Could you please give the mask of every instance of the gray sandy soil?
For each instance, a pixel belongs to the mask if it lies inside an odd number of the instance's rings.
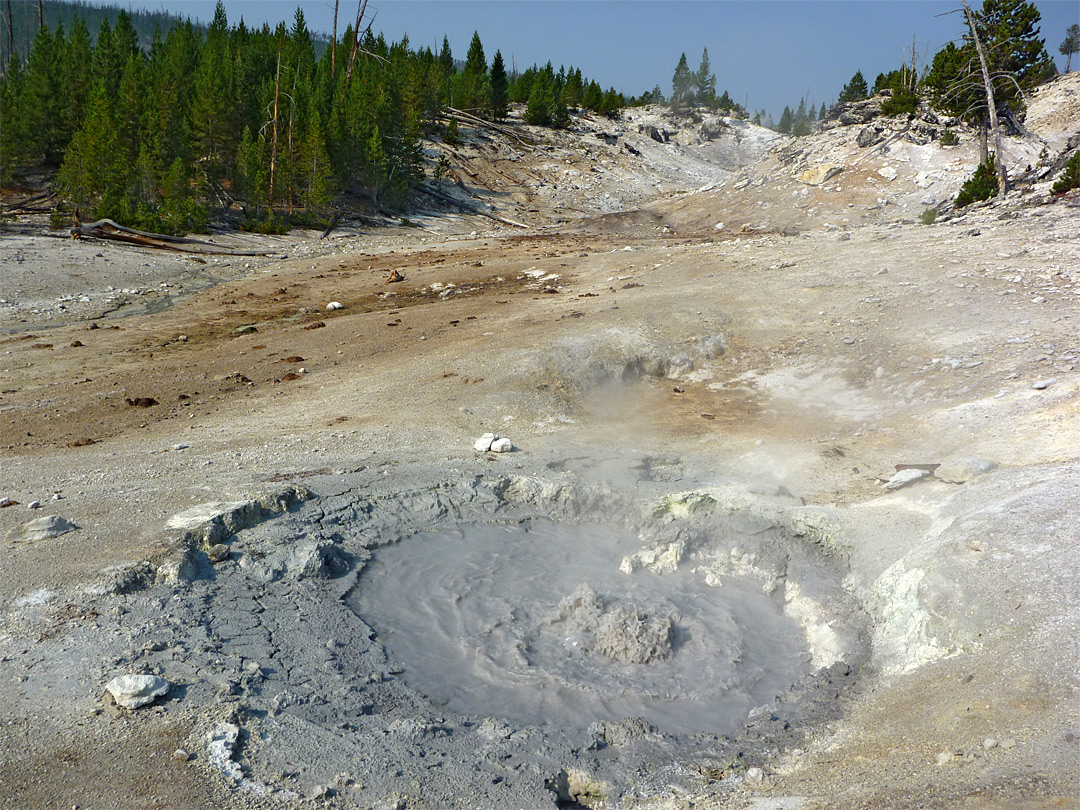
[[[564,221],[536,187],[497,210],[515,221],[537,208],[546,225],[525,231],[480,217],[417,218],[424,228],[390,227],[323,240],[299,233],[271,246],[285,254],[221,268],[117,246],[5,233],[0,273],[20,275],[0,336],[0,496],[19,502],[1,509],[0,807],[257,807],[315,799],[340,807],[574,806],[787,808],[1064,807],[1078,803],[1077,493],[1079,200],[1050,199],[1047,179],[1010,198],[928,226],[916,222],[927,195],[952,196],[973,153],[903,142],[894,151],[870,153],[854,145],[858,127],[843,127],[796,144],[780,143],[750,167],[701,156],[718,145],[661,144],[633,130],[621,135],[685,172],[644,209]],[[378,545],[455,522],[520,522],[536,517],[616,523],[641,534],[643,548],[726,576],[736,568],[769,584],[832,665],[752,716],[738,736],[669,737],[632,725],[570,733],[454,714],[427,704],[345,601]],[[167,697],[139,710],[117,708],[102,687],[122,672],[156,672],[175,684]],[[1076,82],[1068,77],[1031,112],[1048,144],[1077,129]],[[191,285],[164,306],[103,316],[106,287]],[[20,525],[53,514],[79,526],[55,538],[19,541]],[[228,502],[217,519],[168,528],[170,517],[205,502]],[[582,142],[629,175],[634,155],[584,132]],[[230,756],[212,765],[206,735],[234,726],[240,738]],[[846,168],[822,187],[797,182],[798,171],[826,161]],[[923,465],[937,472],[894,491],[882,487],[900,466]],[[477,453],[472,441],[486,431],[511,437],[515,453]],[[672,172],[638,168],[641,199]],[[1015,155],[1038,154],[1041,142],[1014,142]],[[853,634],[833,649],[826,627]],[[565,155],[587,153],[560,135]],[[712,180],[689,175],[711,164]]]

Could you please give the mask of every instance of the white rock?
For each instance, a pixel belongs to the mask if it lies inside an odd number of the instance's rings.
[[[994,469],[996,465],[992,462],[977,458],[947,460],[934,471],[935,478],[950,483],[962,484],[978,476],[986,473]]]
[[[507,438],[497,438],[490,444],[490,451],[497,453],[510,452],[515,448],[511,440]]]
[[[118,676],[106,684],[105,688],[113,697],[118,705],[124,708],[133,709],[149,704],[156,698],[167,693],[171,684],[165,679],[158,676],[148,675],[127,674]]]
[[[239,736],[239,726],[229,723],[221,723],[208,733],[207,755],[209,764],[236,781],[241,781],[243,776],[242,768],[232,758]]]
[[[745,780],[750,783],[761,783],[764,778],[764,772],[762,768],[758,767],[752,767],[747,769],[745,776]]]
[[[717,222],[714,226],[715,231],[716,230],[723,230],[725,222]]]
[[[497,434],[491,433],[486,433],[474,441],[474,449],[479,452],[487,452],[491,450],[494,442],[500,438]]]
[[[889,181],[895,180],[898,174],[896,169],[890,166],[886,166],[878,170],[879,175]]]
[[[75,524],[59,516],[53,515],[33,520],[12,529],[7,536],[8,540],[15,542],[30,542],[57,537],[78,528]]]
[[[886,482],[882,485],[885,489],[894,490],[904,487],[916,481],[920,480],[929,476],[931,472],[921,469],[905,469],[897,472]]]
[[[27,505],[27,509],[33,510],[41,508],[41,502],[38,500],[31,500]]]
[[[1052,386],[1057,382],[1056,378],[1047,378],[1036,381],[1030,387],[1035,390],[1044,390]]]
[[[326,307],[328,311],[340,310],[344,308],[344,306],[341,302],[333,301],[328,303]]]

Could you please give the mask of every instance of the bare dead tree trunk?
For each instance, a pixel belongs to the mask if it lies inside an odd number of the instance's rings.
[[[332,79],[336,74],[336,40],[338,13],[340,0],[335,0],[334,6],[333,29],[331,47],[331,73]]]
[[[38,6],[39,26],[39,30],[45,27],[45,22],[43,6],[43,0],[38,0]]]
[[[278,108],[280,85],[281,61],[281,45],[279,41],[275,82],[275,91],[273,109],[272,147],[271,152],[269,187],[269,205],[271,217],[273,213],[274,195],[274,186],[276,163],[278,135]]]
[[[7,50],[6,59],[4,63],[5,70],[9,67],[14,54],[13,23],[11,0],[7,0]]]
[[[288,184],[288,211],[291,216],[293,212],[293,199],[294,195],[293,180],[293,160],[294,154],[293,139],[294,131],[296,87],[299,71],[294,69],[294,80],[292,90],[292,95],[288,94],[290,107],[288,125],[287,148],[287,153],[289,161]]]
[[[966,0],[962,0],[966,18],[970,28],[980,63],[987,102],[991,130],[994,138],[996,154],[995,164],[998,180],[998,196],[1005,197],[1007,185],[1007,177],[1002,148],[1001,135],[993,92],[993,88],[985,55],[978,33],[975,19],[968,5]]]
[[[346,84],[351,79],[351,75],[354,68],[356,58],[360,50],[361,32],[360,26],[366,12],[366,7],[369,0],[360,0],[354,29],[354,41],[352,46],[346,71]]]

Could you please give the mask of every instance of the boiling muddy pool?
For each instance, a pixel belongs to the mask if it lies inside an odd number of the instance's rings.
[[[516,526],[470,525],[454,531],[421,534],[379,549],[364,571],[350,605],[375,630],[402,678],[436,705],[462,714],[500,717],[518,723],[583,729],[595,722],[640,717],[667,733],[729,733],[741,727],[751,709],[766,702],[811,670],[805,639],[799,625],[784,615],[780,600],[763,594],[760,580],[731,578],[711,587],[690,560],[670,574],[619,571],[623,558],[641,548],[634,536],[608,527],[533,522]]]

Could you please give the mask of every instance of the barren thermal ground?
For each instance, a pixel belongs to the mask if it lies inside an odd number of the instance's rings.
[[[51,231],[46,217],[27,213],[0,227],[0,807],[13,808],[701,808],[835,810],[862,808],[1067,808],[1080,804],[1080,532],[1080,196],[1049,191],[1080,130],[1080,79],[1070,72],[1031,98],[1026,134],[1006,138],[1005,157],[1023,179],[1006,197],[954,211],[949,202],[978,161],[977,137],[961,125],[959,146],[942,146],[937,119],[873,117],[793,139],[738,121],[635,107],[616,119],[583,114],[563,133],[509,121],[516,137],[464,124],[441,199],[406,215],[281,236],[215,233],[198,238],[257,256],[162,251]]]

